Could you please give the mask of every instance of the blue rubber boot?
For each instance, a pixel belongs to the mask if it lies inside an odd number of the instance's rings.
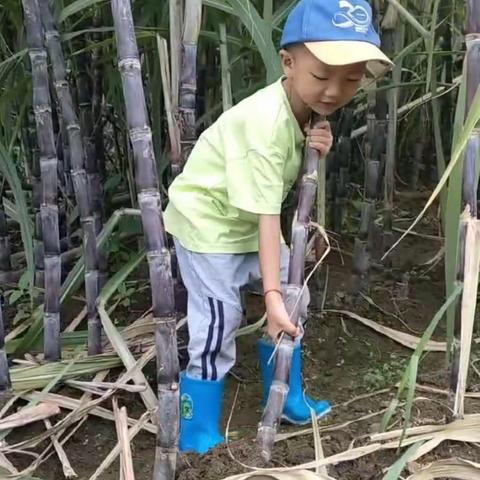
[[[299,344],[293,350],[289,380],[289,392],[285,404],[283,412],[282,419],[290,423],[300,425],[311,423],[310,407],[314,410],[318,419],[324,416],[331,410],[330,404],[324,400],[316,401],[304,394],[302,387],[301,362],[301,350]],[[265,405],[268,398],[269,392],[273,377],[274,360],[268,364],[268,362],[274,350],[274,345],[261,338],[257,343],[257,352],[259,360],[263,387],[263,405]]]
[[[200,454],[204,454],[211,448],[224,441],[224,438],[220,435],[219,430],[220,418],[222,409],[224,388],[224,380],[212,381],[190,378],[183,372],[180,378],[180,427],[179,450],[182,452],[194,452]]]

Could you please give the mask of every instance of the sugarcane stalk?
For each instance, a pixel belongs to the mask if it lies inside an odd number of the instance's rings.
[[[196,104],[197,82],[197,47],[200,31],[202,12],[202,0],[185,0],[182,45],[182,64],[180,80],[179,100],[179,104],[181,147],[181,151],[180,163],[174,163],[172,167],[173,176],[178,175],[186,162],[195,143],[197,137],[196,132]]]
[[[94,78],[94,83],[90,78],[87,67],[87,55],[81,55],[80,60],[80,66],[78,78],[78,84],[79,118],[85,152],[85,168],[87,179],[88,194],[95,227],[95,235],[99,234],[103,225],[103,201],[102,172],[104,168],[103,131],[101,113],[102,89],[103,85],[101,61],[98,57],[98,46],[91,55]],[[97,254],[98,270],[98,285],[99,291],[108,279],[108,255],[100,250]],[[98,22],[98,9],[94,17],[94,22]]]
[[[219,26],[220,53],[222,88],[222,99],[223,111],[227,110],[233,106],[233,102],[231,78],[228,49],[226,22],[221,22]]]
[[[378,198],[378,189],[381,167],[380,157],[384,149],[385,131],[385,117],[382,110],[377,107],[377,102],[378,98],[372,89],[368,94],[368,98],[369,110],[367,114],[367,142],[365,150],[366,156],[365,169],[364,197],[359,230],[355,239],[354,245],[353,270],[351,293],[355,295],[359,291],[367,287],[372,253],[372,248],[375,232],[376,202]],[[377,120],[377,118],[383,118],[383,120]]]
[[[36,139],[36,134],[35,117],[32,109],[27,116],[27,123],[26,136],[29,153],[27,157],[29,162],[29,166],[32,189],[32,202],[34,222],[33,244],[35,269],[34,276],[34,286],[39,289],[43,289],[44,281],[43,241],[42,240],[40,212],[42,189],[40,174],[39,154]],[[42,303],[38,295],[35,299],[37,305]]]
[[[103,109],[103,104],[104,88],[103,84],[104,74],[104,69],[103,48],[98,44],[103,40],[103,35],[99,32],[95,32],[92,36],[95,45],[92,51],[91,61],[93,73],[92,96],[92,114],[93,118],[95,154],[97,165],[97,170],[102,180],[105,176],[105,153],[103,132],[104,128]],[[94,12],[93,23],[94,28],[100,28],[102,24],[101,7],[96,7]],[[103,271],[102,258],[100,255],[100,270],[102,275]]]
[[[47,62],[47,55],[43,43],[43,32],[37,0],[22,0],[29,53],[32,71],[33,91],[33,102],[40,159],[40,172],[42,187],[40,214],[44,251],[45,292],[44,309],[44,353],[46,360],[55,361],[60,358],[60,323],[59,300],[61,281],[61,273],[59,227],[57,197],[57,170],[58,164],[54,139]]]
[[[388,251],[393,243],[393,206],[395,182],[395,174],[397,131],[397,120],[398,98],[399,92],[398,88],[393,88],[388,90],[387,95],[387,109],[386,142],[385,168],[384,181],[384,201],[383,224],[383,250]],[[393,57],[395,51],[402,47],[403,43],[405,28],[403,21],[399,23],[398,12],[392,5],[388,5],[385,15],[382,21],[382,47],[387,56]],[[399,84],[401,80],[402,63],[400,59],[394,67],[392,74],[391,79],[394,84]],[[388,267],[391,267],[391,257],[387,256],[384,260],[384,264]]]
[[[9,368],[5,346],[5,331],[3,313],[3,309],[0,304],[0,399],[3,392],[11,388],[11,381],[10,377]]]
[[[0,272],[4,273],[12,271],[11,258],[11,251],[8,230],[7,221],[5,213],[3,209],[3,201],[0,200]]]
[[[111,4],[117,43],[118,57],[126,108],[127,122],[134,156],[136,185],[138,193],[138,202],[142,216],[142,222],[145,238],[152,296],[152,306],[155,324],[155,335],[157,362],[158,408],[157,414],[158,428],[154,474],[155,480],[173,480],[175,473],[179,423],[179,366],[177,350],[175,305],[171,263],[161,211],[161,202],[153,146],[142,81],[142,76],[131,9],[130,0],[112,0]]]
[[[288,275],[288,283],[286,290],[285,304],[292,323],[295,327],[299,323],[300,309],[300,299],[304,282],[305,259],[311,211],[316,199],[316,194],[318,174],[319,155],[318,151],[312,148],[307,148],[304,161],[303,175],[301,179],[298,204],[292,229],[290,261]],[[281,417],[285,401],[288,394],[288,387],[290,367],[294,344],[294,338],[285,333],[277,346],[277,352],[275,360],[274,375],[267,402],[263,412],[257,435],[257,439],[261,456],[268,462],[271,457],[276,433]],[[312,121],[312,128],[318,128],[322,120],[318,115],[314,115]]]
[[[342,112],[342,119],[340,125],[340,130],[336,147],[336,162],[338,162],[338,175],[336,179],[335,194],[333,198],[333,225],[336,232],[340,233],[342,229],[344,217],[344,212],[347,202],[350,164],[352,157],[352,144],[351,135],[354,117],[353,110],[349,108],[345,108]]]
[[[95,220],[95,232],[97,235],[102,231],[104,218],[103,197],[103,179],[105,176],[105,148],[103,140],[103,117],[102,113],[103,93],[103,69],[102,47],[98,45],[102,38],[101,33],[93,33],[93,40],[96,44],[92,51],[92,68],[93,72],[92,95],[92,122],[93,130],[90,132],[92,139],[94,151],[92,160],[87,158],[87,177],[91,195],[93,216]],[[104,252],[98,252],[99,284],[100,288],[104,285],[108,277],[108,255]],[[96,8],[93,17],[93,26],[99,28],[102,24],[101,8]]]
[[[170,47],[170,65],[171,103],[173,112],[178,115],[181,70],[182,58],[182,37],[184,13],[184,0],[169,0],[169,25]]]
[[[466,27],[466,54],[464,60],[464,67],[466,86],[466,104],[465,115],[468,115],[476,93],[480,85],[480,0],[468,0],[467,4]],[[469,213],[471,219],[477,218],[477,167],[480,148],[480,133],[478,124],[469,138],[464,153],[462,192],[462,202]],[[461,390],[465,388],[466,381],[460,378],[459,371],[462,349],[470,349],[470,345],[461,345],[462,329],[467,328],[463,324],[459,305],[457,305],[454,332],[454,337],[452,345],[451,380],[449,394],[449,398],[453,411],[453,416],[458,418],[463,416],[463,395]],[[467,231],[468,220],[460,222],[459,248],[457,266],[457,284],[463,284],[464,277]],[[456,401],[460,397],[462,401]]]
[[[58,31],[53,18],[49,0],[39,0],[40,11],[45,33],[46,44],[51,62],[54,85],[61,111],[61,119],[67,131],[72,171],[72,178],[83,234],[83,242],[85,261],[85,287],[89,334],[88,347],[89,355],[101,354],[101,322],[97,310],[96,302],[98,295],[98,259],[96,245],[96,233],[95,220],[92,213],[92,206],[88,178],[86,170],[85,147],[83,141],[82,134],[71,91],[67,78],[65,61]]]
[[[419,127],[417,130],[413,146],[413,149],[410,167],[408,174],[408,181],[409,185],[412,190],[417,190],[420,174],[422,167],[424,155],[426,148],[426,141],[424,133],[427,128],[427,123],[425,111],[425,108],[421,108],[419,112]]]

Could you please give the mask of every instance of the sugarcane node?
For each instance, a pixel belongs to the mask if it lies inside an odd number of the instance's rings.
[[[118,61],[118,65],[119,69],[124,71],[125,74],[127,70],[141,70],[141,64],[138,58],[132,57],[125,57],[127,58],[123,58]]]

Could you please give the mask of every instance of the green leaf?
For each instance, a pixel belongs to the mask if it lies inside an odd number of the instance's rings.
[[[267,82],[271,83],[280,77],[282,72],[278,54],[272,41],[270,28],[261,17],[250,0],[227,0],[227,2],[233,9],[235,13],[241,20],[249,32],[260,53],[267,72]]]
[[[25,193],[22,187],[21,181],[12,158],[8,151],[2,143],[0,143],[0,171],[7,181],[14,195],[18,220],[20,227],[23,246],[27,263],[26,279],[31,295],[33,291],[34,265],[33,240],[33,233],[32,224],[30,219],[27,201]]]
[[[202,3],[206,6],[212,7],[225,12],[226,13],[231,15],[235,15],[234,9],[228,5],[226,4],[224,0],[203,0]]]
[[[272,23],[274,27],[277,27],[288,15],[297,2],[297,0],[285,0],[283,4],[276,10],[273,16]]]
[[[383,476],[382,480],[397,480],[402,472],[409,461],[417,451],[421,445],[425,444],[425,441],[419,441],[409,447],[399,459],[388,469],[387,473]]]
[[[60,13],[58,17],[58,22],[61,23],[63,22],[71,16],[82,11],[102,2],[106,3],[108,0],[75,0],[64,8]]]
[[[444,217],[445,221],[444,229],[445,231],[445,279],[446,295],[449,296],[455,287],[458,255],[459,229],[459,223],[461,208],[463,161],[463,154],[455,166],[449,179],[447,193],[446,208]],[[466,80],[462,79],[459,90],[454,120],[453,131],[453,144],[457,143],[465,116],[466,100]],[[449,360],[454,333],[454,325],[456,308],[454,303],[447,311],[447,360]]]
[[[128,275],[138,267],[145,257],[145,251],[141,251],[134,255],[114,276],[110,278],[104,286],[99,296],[99,304],[104,305],[108,302],[109,298],[118,290],[123,287],[125,288],[124,282]]]
[[[28,271],[26,272],[24,272],[21,276],[18,283],[19,288],[23,290],[27,290],[29,286],[29,283],[30,279]]]
[[[104,186],[105,192],[115,191],[117,188],[121,183],[123,178],[121,174],[117,174],[110,176],[106,181]]]
[[[24,292],[21,290],[14,290],[11,295],[10,294],[9,301],[10,305],[13,305],[18,299],[22,297]]]

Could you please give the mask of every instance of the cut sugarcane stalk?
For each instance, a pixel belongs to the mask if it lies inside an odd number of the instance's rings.
[[[319,152],[312,148],[307,148],[304,161],[303,175],[301,179],[298,206],[294,218],[292,230],[291,251],[285,302],[291,321],[294,325],[298,325],[300,310],[300,299],[304,282],[305,259],[311,211],[316,199],[316,193],[318,177]],[[294,340],[290,335],[284,334],[278,345],[278,349],[275,362],[274,375],[268,398],[257,433],[257,439],[262,457],[268,462],[271,458],[275,437],[288,393],[288,387],[290,367],[294,344]],[[316,128],[323,119],[315,115],[312,121],[312,128]]]

